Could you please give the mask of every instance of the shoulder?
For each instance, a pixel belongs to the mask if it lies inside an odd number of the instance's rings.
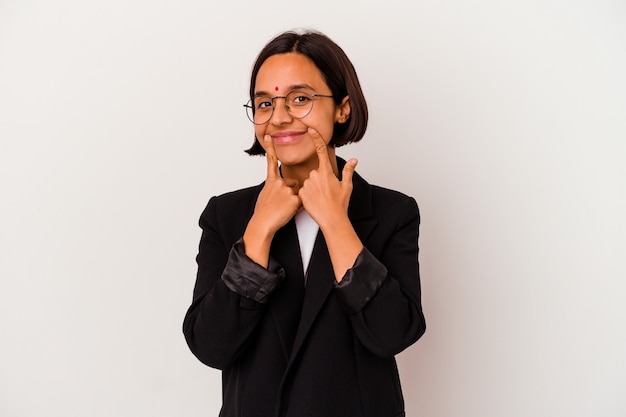
[[[374,212],[391,212],[401,210],[407,205],[412,206],[417,210],[417,204],[414,198],[400,191],[369,183],[362,177],[355,172],[353,179],[353,183],[356,194],[360,197],[358,203],[363,204],[367,202],[370,204]]]
[[[256,202],[259,193],[262,188],[263,184],[253,186],[229,192],[219,195],[211,197],[209,203],[217,204],[221,207],[239,207],[244,204]]]
[[[413,207],[414,211],[417,212],[417,204],[414,198],[402,192],[376,185],[371,184],[356,172],[353,173],[353,192],[351,204],[354,203],[351,211],[356,217],[365,216],[369,213],[388,213],[405,209],[407,205]],[[337,157],[338,166],[341,173],[346,162],[343,158]]]
[[[262,184],[229,192],[211,197],[201,215],[200,222],[211,219],[220,223],[225,219],[231,222],[246,222],[253,212],[256,201],[262,187]]]
[[[380,226],[386,229],[395,229],[408,222],[415,222],[419,225],[420,219],[419,209],[416,200],[412,197],[402,192],[377,185],[370,184],[361,177],[356,174],[353,178],[354,191],[356,195],[353,196],[351,211],[354,219],[372,217],[376,219]]]
[[[402,192],[392,189],[376,185],[369,185],[371,192],[372,200],[376,200],[382,202],[394,204],[400,204],[414,199],[406,194]]]
[[[375,185],[370,185],[372,206],[374,213],[378,213],[391,214],[395,216],[405,216],[412,217],[417,216],[419,219],[419,209],[416,200],[411,196],[399,191]]]

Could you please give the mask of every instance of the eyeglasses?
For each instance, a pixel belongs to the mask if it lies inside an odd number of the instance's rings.
[[[301,91],[291,91],[285,96],[277,96],[272,98],[265,96],[257,96],[250,100],[244,105],[248,119],[253,123],[257,125],[265,124],[271,119],[275,107],[274,100],[280,98],[285,100],[284,106],[289,115],[296,119],[300,119],[306,117],[312,110],[314,102],[316,98],[333,98],[333,95],[311,94]]]

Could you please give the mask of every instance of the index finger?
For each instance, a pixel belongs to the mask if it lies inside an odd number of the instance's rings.
[[[318,132],[314,129],[309,127],[308,131],[313,141],[315,147],[319,162],[319,169],[330,170],[332,171],[332,167],[329,158],[328,154],[327,145],[324,140]]]
[[[267,163],[267,179],[275,179],[280,177],[278,166],[278,162],[273,141],[270,135],[264,135],[264,141]]]

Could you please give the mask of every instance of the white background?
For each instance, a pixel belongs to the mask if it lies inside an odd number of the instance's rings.
[[[326,33],[343,47],[357,68],[372,113],[368,133],[361,143],[338,149],[339,156],[360,158],[359,171],[369,181],[414,195],[422,211],[420,251],[424,307],[428,324],[426,336],[398,357],[409,417],[623,417],[626,413],[626,167],[626,5],[622,0],[400,1],[241,2],[118,0],[103,2],[75,0],[0,0],[0,417],[216,416],[220,405],[220,373],[199,363],[188,350],[180,327],[192,294],[199,229],[196,221],[210,196],[263,181],[265,161],[242,153],[252,142],[252,129],[243,112],[251,66],[261,46],[286,28],[313,27]]]

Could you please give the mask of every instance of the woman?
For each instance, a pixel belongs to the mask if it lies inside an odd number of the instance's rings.
[[[247,114],[254,124],[255,140],[248,153],[267,155],[267,179],[260,185],[211,198],[200,219],[202,234],[197,258],[198,273],[192,302],[182,327],[190,350],[206,365],[223,370],[223,404],[220,416],[237,417],[303,416],[380,417],[404,416],[404,405],[394,356],[416,341],[426,331],[420,298],[417,237],[420,217],[415,199],[368,183],[355,172],[356,159],[345,161],[335,155],[335,148],[361,139],[367,126],[367,108],[354,67],[340,47],[323,34],[286,32],[271,40],[259,54],[252,73]]]

